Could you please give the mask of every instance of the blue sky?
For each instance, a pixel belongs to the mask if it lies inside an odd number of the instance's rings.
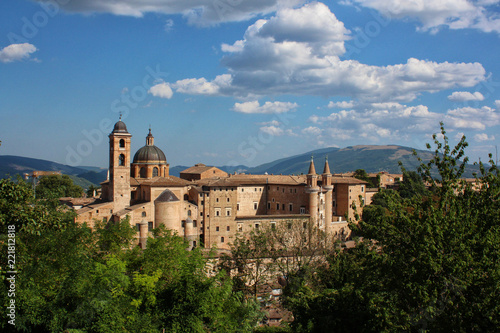
[[[121,113],[132,137],[133,153],[143,145],[150,125],[157,144],[164,151],[171,165],[190,165],[200,162],[213,165],[240,164],[252,166],[319,148],[369,144],[396,144],[424,149],[442,120],[453,144],[465,133],[469,146],[467,153],[473,161],[486,160],[488,153],[494,153],[500,138],[500,0],[430,0],[353,0],[316,2],[299,0],[120,0],[109,2],[98,0],[2,0],[0,6],[0,153],[46,159],[72,165],[108,166],[108,134]]]

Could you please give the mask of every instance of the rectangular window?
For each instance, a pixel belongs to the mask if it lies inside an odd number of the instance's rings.
[[[267,205],[267,209],[271,209],[271,202],[268,202]]]
[[[140,231],[140,223],[136,223],[137,232],[138,231]]]
[[[227,202],[230,202],[230,198],[227,198]]]
[[[224,243],[224,237],[221,237],[221,243]]]
[[[289,211],[292,212],[293,210],[293,204],[290,203],[289,206]]]
[[[260,224],[258,223],[255,224],[255,229],[259,230],[260,226]]]
[[[239,212],[240,208],[240,203],[237,203],[237,209]]]
[[[231,209],[230,208],[226,208],[226,216],[231,216]]]
[[[306,211],[305,207],[300,207],[300,214],[305,214],[306,212]]]
[[[242,223],[238,223],[237,228],[238,232],[243,232],[243,224]]]
[[[216,198],[216,202],[219,202],[219,198]]]
[[[216,230],[218,233],[219,230],[219,226],[216,226]]]
[[[227,226],[227,231],[230,231],[230,226]]]
[[[254,207],[254,210],[257,210],[258,206],[257,202],[255,202],[253,203]]]
[[[282,204],[282,210],[285,210],[285,204]]]
[[[148,230],[150,233],[153,229],[153,222],[148,222]]]
[[[217,216],[220,216],[220,207],[218,210],[216,207],[215,211],[215,215]]]
[[[280,205],[278,202],[276,207],[278,207],[275,209],[279,210],[280,209]]]
[[[276,222],[271,222],[271,228],[272,230],[276,230]]]

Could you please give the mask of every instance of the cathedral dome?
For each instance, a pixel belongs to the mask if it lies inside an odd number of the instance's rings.
[[[151,128],[147,137],[146,138],[146,145],[139,149],[134,156],[133,163],[144,164],[166,164],[166,159],[165,155],[162,150],[154,145],[154,138],[151,133]]]
[[[161,149],[153,145],[146,145],[139,149],[134,156],[133,163],[148,164],[146,163],[161,164],[166,163],[166,159],[165,155]]]

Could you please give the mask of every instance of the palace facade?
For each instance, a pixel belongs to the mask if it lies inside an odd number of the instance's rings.
[[[228,249],[236,236],[265,226],[295,221],[312,223],[329,234],[340,237],[346,237],[350,234],[346,218],[354,218],[354,205],[359,208],[366,199],[366,183],[353,177],[332,174],[327,159],[321,174],[317,174],[312,157],[307,175],[271,175],[229,174],[215,167],[198,164],[181,172],[179,178],[169,174],[169,165],[163,151],[154,144],[154,138],[150,129],[146,139],[146,144],[131,157],[131,135],[127,130],[126,124],[119,119],[109,137],[109,177],[102,185],[101,198],[76,210],[78,222],[87,223],[92,227],[95,220],[114,221],[128,217],[130,222],[138,231],[138,244],[144,248],[153,228],[164,225],[189,241],[191,247],[200,246],[211,248]]]

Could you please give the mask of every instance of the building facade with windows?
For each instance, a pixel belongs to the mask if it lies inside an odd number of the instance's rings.
[[[130,151],[132,134],[128,133],[125,123],[119,120],[109,136],[109,177],[102,185],[101,199],[77,209],[77,221],[92,226],[95,220],[114,221],[128,217],[131,224],[137,228],[138,244],[144,248],[153,228],[164,225],[186,239],[191,247],[200,246],[211,248],[227,249],[238,234],[244,234],[260,228],[293,221],[311,223],[333,236],[344,237],[350,235],[346,218],[355,218],[354,206],[359,208],[366,198],[366,183],[355,178],[332,174],[327,159],[322,174],[317,174],[313,159],[309,163],[309,172],[305,175],[271,175],[229,174],[217,168],[198,164],[181,172],[179,177],[169,175],[169,165],[162,150],[154,145],[154,138],[150,129],[146,139],[146,145],[136,152],[132,160]]]

